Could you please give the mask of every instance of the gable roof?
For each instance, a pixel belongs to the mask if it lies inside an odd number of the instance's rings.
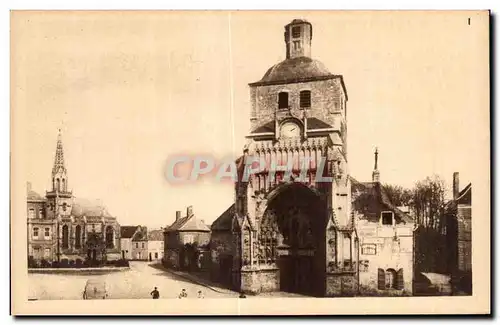
[[[471,183],[469,183],[466,187],[459,192],[457,199],[452,199],[448,201],[445,205],[445,211],[448,213],[455,213],[457,208],[457,204],[471,205]]]
[[[149,231],[148,236],[148,240],[151,241],[163,241],[164,239],[163,234],[163,230],[159,229],[157,229]]]
[[[132,241],[146,241],[148,240],[148,236],[147,227],[142,227],[138,226],[137,228],[141,227],[135,232],[135,233],[132,238]]]
[[[203,221],[196,218],[195,214],[192,214],[192,215],[184,217],[179,218],[178,220],[174,221],[174,223],[165,230],[166,232],[181,231],[193,231],[210,232],[210,228],[208,226],[207,227]]]
[[[135,233],[137,229],[137,226],[121,226],[120,229],[121,238],[132,238]]]
[[[365,215],[368,220],[372,222],[377,222],[379,219],[378,211],[382,208],[390,210],[393,212],[397,223],[412,223],[413,221],[410,215],[402,211],[394,205],[392,203],[389,197],[380,182],[360,182],[350,176],[351,184],[351,193],[354,200],[356,196],[365,195],[365,200],[363,208],[355,205],[353,200],[353,208],[357,211]]]
[[[212,231],[220,231],[231,230],[232,226],[232,219],[235,213],[235,204],[233,204],[227,209],[212,223],[211,228]]]

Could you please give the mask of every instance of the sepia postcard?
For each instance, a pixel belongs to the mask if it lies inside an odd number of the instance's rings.
[[[490,11],[11,11],[11,281],[12,315],[303,315],[490,314],[490,224]]]

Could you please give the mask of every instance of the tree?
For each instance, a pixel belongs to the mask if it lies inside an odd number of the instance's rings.
[[[403,188],[402,186],[396,185],[384,184],[382,185],[383,189],[388,196],[392,204],[396,206],[409,206],[412,200],[412,191],[409,189]]]
[[[445,185],[443,180],[435,175],[432,177],[428,177],[422,181],[417,182],[412,192],[412,199],[410,205],[414,211],[416,216],[416,222],[421,226],[438,229],[444,225],[441,222],[445,200]]]

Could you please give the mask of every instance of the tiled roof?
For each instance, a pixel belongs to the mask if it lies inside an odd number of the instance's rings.
[[[121,238],[132,238],[137,228],[137,226],[121,226],[120,230],[121,236]]]
[[[33,201],[44,200],[44,199],[41,195],[36,192],[32,190],[28,190],[27,193],[27,200],[29,201]]]
[[[105,206],[98,200],[91,200],[80,198],[73,198],[71,214],[76,217],[85,216],[90,217],[88,216],[97,217],[111,217]]]
[[[323,121],[313,117],[307,119],[307,128],[308,130],[315,129],[319,129],[332,128],[332,126],[324,122]]]
[[[319,61],[304,56],[288,59],[287,59],[271,67],[265,74],[260,81],[249,84],[252,86],[265,85],[281,83],[287,83],[304,82],[309,81],[330,79],[336,76],[332,75],[324,65],[324,64]]]
[[[353,199],[357,196],[365,195],[364,206],[360,207],[354,204],[353,208],[364,214],[366,218],[373,222],[377,222],[379,217],[378,213],[381,208],[387,209],[393,211],[397,223],[412,223],[413,221],[410,215],[405,213],[393,205],[383,187],[379,182],[360,182],[351,177],[351,191]]]
[[[164,240],[163,231],[164,230],[158,229],[154,230],[149,231],[148,236],[148,240],[151,241],[162,241]]]
[[[166,229],[167,232],[180,231],[199,231],[208,232],[211,230],[205,224],[202,220],[198,220],[194,214],[193,215],[179,218],[178,220],[174,221],[174,223]]]
[[[235,205],[233,204],[225,211],[212,223],[211,228],[212,231],[231,230],[232,224],[232,219],[235,213]]]
[[[331,124],[326,123],[319,119],[314,117],[309,117],[311,118],[307,118],[307,130],[319,129],[332,128]],[[261,133],[269,133],[267,132],[274,133],[275,131],[275,123],[274,121],[270,121],[258,127],[250,133],[252,134]]]
[[[132,241],[147,241],[148,239],[148,235],[147,228],[145,227],[141,227],[141,229],[136,232],[132,238]]]

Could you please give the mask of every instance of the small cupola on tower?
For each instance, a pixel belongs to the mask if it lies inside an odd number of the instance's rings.
[[[378,148],[375,148],[375,152],[374,154],[375,158],[374,169],[372,173],[372,182],[380,182],[380,173],[378,169]]]
[[[312,24],[305,20],[299,19],[294,19],[292,22],[285,26],[285,34],[284,32],[286,47],[286,59],[292,59],[300,57],[311,57]]]

